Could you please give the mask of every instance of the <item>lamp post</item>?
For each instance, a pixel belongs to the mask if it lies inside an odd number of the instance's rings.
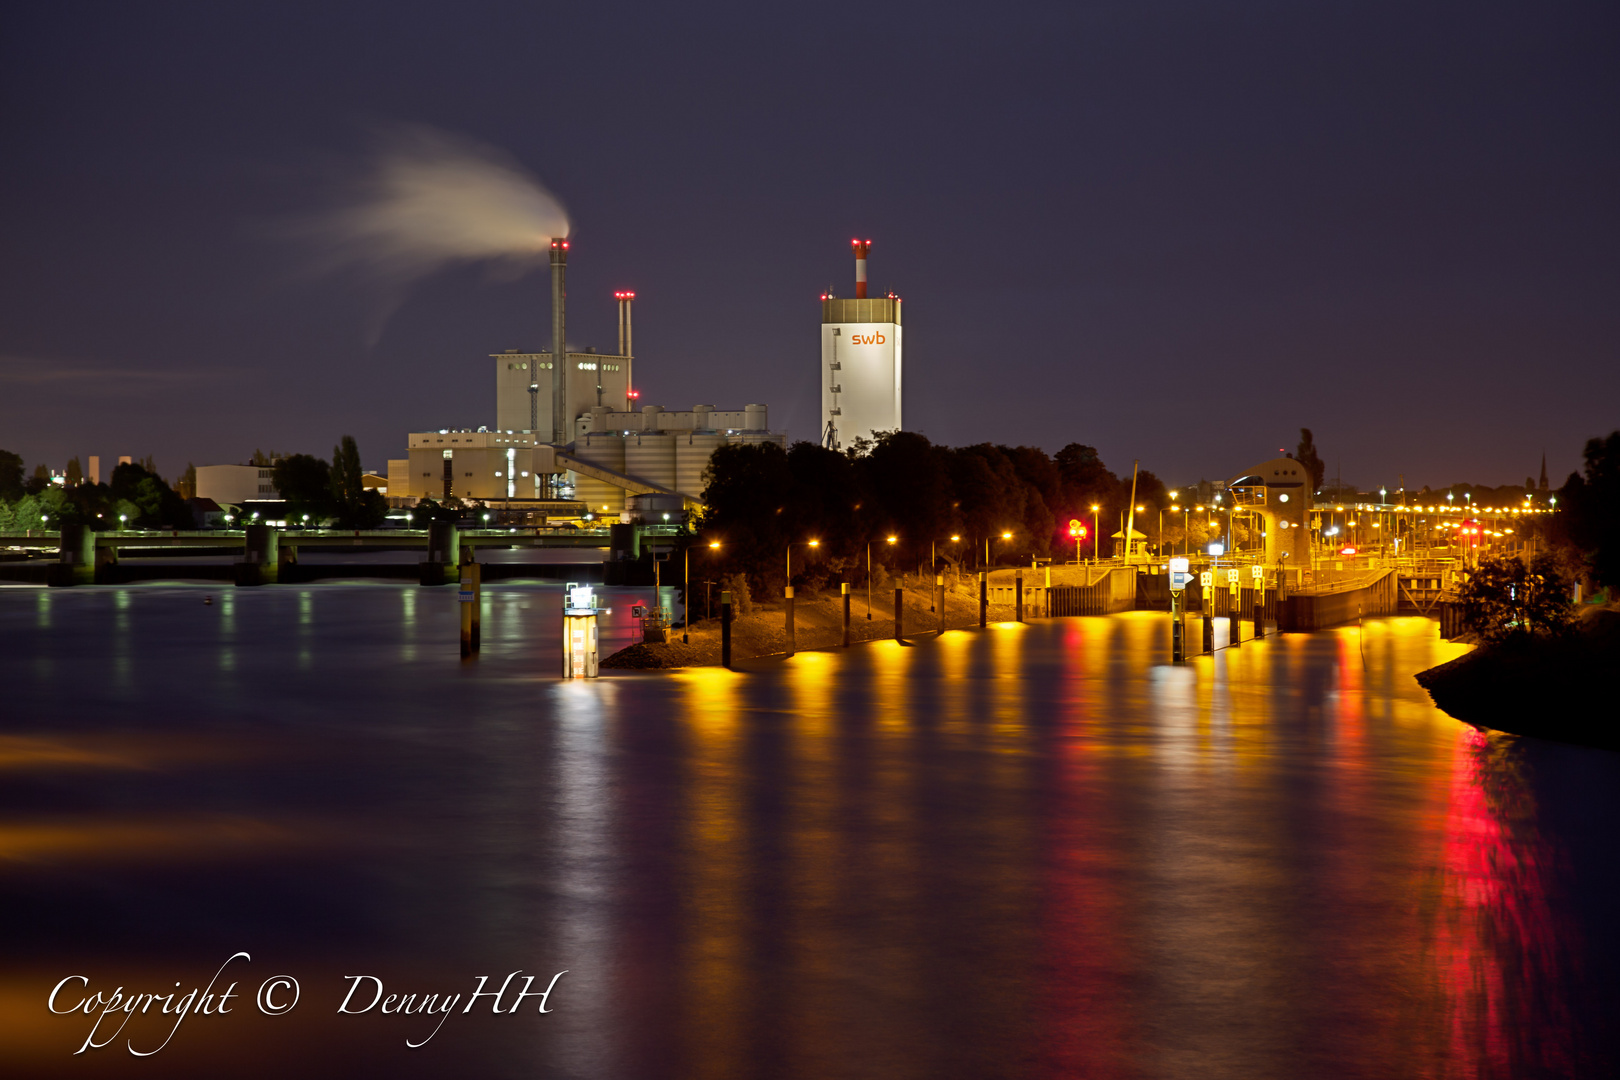
[[[796,545],[796,544],[813,548],[819,547],[819,539],[814,539],[807,542],[790,542],[786,545],[785,554],[785,564],[787,580],[786,584],[791,585],[791,547]]]
[[[1093,526],[1092,530],[1093,548],[1093,562],[1100,562],[1100,534],[1098,522],[1099,520],[1099,504],[1092,504],[1090,508],[1093,514]]]
[[[706,619],[710,618],[712,614],[709,603],[709,586],[711,582],[705,581],[705,615]],[[708,546],[711,551],[718,551],[721,547],[720,541],[717,540],[709,542]],[[689,639],[686,631],[683,627],[683,643],[688,643]],[[689,568],[689,552],[686,556],[688,560],[687,565]],[[689,618],[685,621],[689,624]]]
[[[985,558],[987,569],[990,564],[991,538],[986,537],[986,558]],[[1005,541],[1011,539],[1013,534],[1009,531],[1003,531],[1000,538]]]
[[[868,621],[872,621],[872,595],[871,591],[872,579],[871,544],[870,539],[867,546],[867,583],[868,601],[866,617]],[[897,536],[891,535],[886,538],[886,542],[890,545],[896,544]]]

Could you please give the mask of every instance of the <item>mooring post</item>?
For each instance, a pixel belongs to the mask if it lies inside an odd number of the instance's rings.
[[[898,585],[895,589],[894,612],[894,639],[899,642],[903,637],[903,589]]]
[[[476,567],[470,564],[466,564],[460,567],[458,598],[460,606],[460,637],[461,657],[466,658],[471,656],[475,649],[474,634],[474,611],[476,604],[475,577]]]
[[[843,618],[842,629],[842,647],[847,648],[850,642],[851,611],[851,587],[849,582],[841,582],[842,613]]]
[[[792,657],[796,652],[794,606],[794,588],[789,585],[784,588],[786,655]]]
[[[470,603],[471,619],[471,646],[474,653],[481,650],[481,566],[474,561],[474,550],[469,544],[461,548],[462,565],[460,569],[461,590],[466,591],[470,572],[472,599]]]
[[[978,576],[979,580],[979,625],[981,629],[987,627],[988,591],[987,572],[981,571]]]
[[[1015,573],[1015,621],[1024,622],[1023,585],[1023,578],[1022,569],[1017,569]]]
[[[732,667],[732,607],[731,592],[727,590],[721,590],[721,638],[722,666],[728,669]]]
[[[1202,617],[1202,649],[1204,653],[1212,653],[1214,649],[1213,612],[1217,591],[1212,582],[1208,587],[1204,587],[1201,582],[1200,595],[1200,605]]]
[[[1241,595],[1237,568],[1228,570],[1226,594],[1227,612],[1229,627],[1229,646],[1241,645]]]
[[[1182,663],[1185,659],[1184,636],[1184,628],[1182,604],[1183,591],[1179,589],[1171,589],[1172,638],[1172,663]]]
[[[936,574],[935,591],[938,614],[938,632],[941,636],[945,632],[946,626],[944,583],[944,574]]]

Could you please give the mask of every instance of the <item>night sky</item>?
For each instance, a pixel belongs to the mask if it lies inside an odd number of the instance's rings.
[[[323,206],[380,124],[423,124],[506,151],[558,195],[574,220],[569,338],[577,346],[616,347],[613,289],[635,289],[640,400],[673,409],[764,402],[793,439],[817,437],[819,293],[854,294],[849,238],[871,237],[873,286],[906,298],[906,425],[944,443],[1094,444],[1116,470],[1138,458],[1173,483],[1232,475],[1313,429],[1330,474],[1361,486],[1520,482],[1546,455],[1555,484],[1577,466],[1583,442],[1620,424],[1620,4],[1204,3],[818,5],[309,3],[72,3],[6,4],[0,37],[0,446],[61,469],[70,455],[155,455],[161,471],[246,459],[255,447],[329,455],[340,434],[356,435],[368,468],[402,454],[407,431],[494,422],[490,351],[547,347],[550,315],[545,267],[518,279],[455,265],[390,298],[355,275],[317,276],[276,224]]]

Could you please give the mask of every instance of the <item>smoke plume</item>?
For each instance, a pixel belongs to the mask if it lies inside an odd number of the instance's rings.
[[[424,126],[396,126],[376,132],[371,154],[342,181],[342,193],[334,208],[296,223],[295,234],[316,251],[316,269],[326,273],[353,272],[385,294],[385,306],[391,313],[410,285],[442,268],[458,263],[487,262],[513,276],[548,258],[549,239],[569,235],[569,219],[560,202],[508,154],[478,142]]]

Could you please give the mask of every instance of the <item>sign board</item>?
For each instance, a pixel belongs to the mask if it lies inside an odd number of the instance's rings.
[[[1225,552],[1224,544],[1216,542],[1208,545],[1208,554],[1212,557],[1218,558]]]
[[[1239,582],[1239,572],[1237,568],[1230,568],[1227,572],[1227,581],[1229,585],[1236,586]]]
[[[1171,558],[1168,563],[1169,577],[1169,588],[1173,591],[1183,591],[1190,582],[1192,576],[1189,570],[1189,560],[1185,558]]]
[[[1264,574],[1264,567],[1258,564],[1256,564],[1250,567],[1252,577],[1256,582],[1263,580]]]
[[[1214,580],[1214,575],[1212,571],[1204,571],[1200,573],[1200,583],[1202,587],[1207,588],[1212,587]]]
[[[644,605],[634,605],[631,612],[633,618],[645,618],[647,609]]]

